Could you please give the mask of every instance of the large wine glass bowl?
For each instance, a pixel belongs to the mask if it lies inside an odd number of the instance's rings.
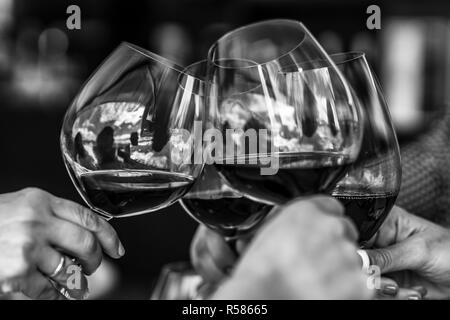
[[[376,232],[383,222],[394,204],[400,189],[401,179],[401,167],[399,147],[386,102],[383,96],[380,85],[368,64],[363,53],[354,52],[332,55],[331,57],[337,66],[342,72],[353,89],[365,113],[363,139],[361,150],[356,162],[352,164],[348,173],[337,185],[331,194],[342,202],[346,209],[346,215],[350,217],[357,226],[360,236],[360,242],[363,246]]]
[[[202,170],[202,164],[191,161],[179,161],[180,158],[189,159],[191,154],[184,154],[191,149],[185,147],[187,142],[184,136],[179,133],[183,130],[192,131],[195,120],[201,121],[203,112],[189,91],[184,90],[186,86],[191,87],[196,84],[196,79],[183,73],[181,68],[169,61],[143,49],[124,42],[108,57],[85,84],[66,113],[61,134],[61,148],[65,164],[73,182],[82,197],[91,208],[106,218],[130,216],[155,211],[170,205],[184,195]]]
[[[272,205],[281,204],[295,197],[318,193],[329,192],[348,169],[348,165],[355,161],[359,152],[362,135],[362,114],[343,76],[318,43],[301,23],[289,20],[270,20],[243,27],[225,35],[212,46],[208,57],[209,93],[210,99],[207,105],[208,115],[215,127],[220,129],[224,138],[222,150],[216,145],[214,161],[217,168],[233,187],[254,200]]]
[[[225,237],[227,241],[231,241],[254,230],[257,225],[261,222],[271,209],[271,206],[253,201],[233,188],[217,171],[215,167],[211,164],[207,164],[200,175],[187,194],[179,201],[187,213],[197,221],[201,223]],[[196,86],[191,86],[190,89],[194,98],[192,100],[198,101],[201,109],[205,109],[204,104],[213,97],[206,95],[207,89],[207,71],[208,65],[206,60],[202,60],[189,66],[183,72],[197,79]],[[207,136],[208,129],[214,129],[212,121],[203,122],[202,128]],[[206,148],[208,144],[206,140],[204,147]],[[201,140],[199,135],[196,140]]]

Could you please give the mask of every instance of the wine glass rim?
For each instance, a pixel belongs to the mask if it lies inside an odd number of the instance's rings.
[[[267,20],[264,20],[252,23],[239,27],[228,32],[223,35],[217,40],[214,43],[209,50],[208,55],[208,60],[212,62],[216,66],[220,68],[224,68],[237,69],[230,67],[225,67],[215,62],[223,59],[213,60],[212,58],[212,54],[214,50],[218,45],[219,42],[224,40],[241,31],[262,25],[266,24],[281,23],[287,23],[305,28],[303,29],[304,34],[301,40],[289,50],[286,52],[281,54],[277,57],[264,62],[259,63],[255,62],[256,65],[247,67],[250,68],[267,65],[279,59],[288,55],[294,51],[301,46],[305,39],[305,35],[309,34],[309,32],[305,25],[301,22],[296,20],[290,19],[271,19]]]
[[[205,83],[208,81],[204,79],[200,79],[197,75],[196,77],[193,73],[191,73],[188,71],[195,67],[200,65],[205,64],[207,65],[208,60],[207,59],[203,59],[190,64],[182,70],[182,73],[186,75],[190,76],[204,83]],[[204,74],[205,78],[207,77],[206,73],[205,75]]]
[[[209,76],[205,73],[205,79],[201,79],[195,76],[187,70],[194,68],[199,65],[205,64],[207,68],[210,62],[208,59],[204,59],[193,63],[189,65],[184,69],[182,74],[192,77],[200,83],[206,90],[206,85],[213,83],[210,79],[206,78]],[[257,67],[257,63],[253,61],[248,59],[228,58],[220,59],[221,60],[243,61],[253,63],[254,65],[240,68],[243,69]],[[237,93],[239,94],[243,94],[252,92],[256,89],[261,87],[260,83],[259,85],[245,91]],[[208,94],[204,93],[204,94],[197,93],[190,91],[192,93],[198,95],[202,97],[206,95],[213,96],[210,91]],[[180,80],[182,75],[180,75],[178,82],[181,89],[188,91],[182,84]],[[233,69],[233,67],[224,67],[224,69]]]
[[[159,63],[179,73],[183,73],[184,68],[180,66],[176,63],[168,59],[161,56],[141,47],[131,43],[125,41],[120,44],[120,46],[124,46],[150,59],[154,60]]]
[[[201,79],[197,76],[196,76],[191,72],[188,71],[195,67],[203,64],[207,64],[208,60],[206,59],[202,59],[204,60],[197,61],[189,65],[183,69],[179,77],[178,78],[178,84],[181,89],[187,92],[197,95],[201,97],[205,96],[205,94],[198,93],[191,90],[187,90],[183,84],[182,83],[181,78],[182,76],[186,76],[190,77],[194,79],[200,83],[200,85],[206,88],[206,83],[209,81],[206,79]],[[205,75],[204,74],[205,78],[207,77],[206,73]]]
[[[260,64],[254,61],[249,59],[239,58],[221,58],[223,59],[218,59],[215,61],[239,61],[248,62],[254,65],[239,67],[229,67],[222,65],[217,65],[223,69],[244,69],[257,67]],[[210,62],[214,63],[215,62],[208,60],[210,59],[205,59],[195,62],[188,66],[183,70],[184,73],[188,73],[185,71],[197,65],[199,65],[203,63],[207,65],[211,63]]]
[[[344,52],[334,53],[329,55],[330,59],[334,62],[335,65],[339,65],[344,64],[348,62],[363,58],[364,60],[365,58],[365,53],[361,51],[347,51],[349,52]],[[338,59],[340,60],[335,60]]]
[[[360,51],[347,51],[349,52],[344,52],[329,54],[329,58],[336,66],[345,64],[346,63],[360,59],[365,59],[366,56],[364,52]],[[282,72],[289,70],[290,67],[294,67],[296,68],[300,67],[302,68],[307,65],[312,65],[313,67],[309,69],[316,69],[324,67],[329,67],[329,61],[325,59],[318,59],[314,60],[306,61],[305,62],[294,64],[284,66],[281,71]],[[316,66],[316,64],[321,62],[325,62],[324,66]]]

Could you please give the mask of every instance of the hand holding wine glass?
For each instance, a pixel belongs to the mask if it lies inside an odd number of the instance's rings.
[[[198,63],[188,68],[194,73],[207,69],[205,99],[208,126],[220,130],[222,143],[211,156],[215,167],[207,165],[202,175],[182,201],[184,208],[196,219],[210,228],[219,232],[228,239],[235,238],[254,229],[274,205],[282,203],[296,197],[329,190],[345,173],[348,167],[356,158],[361,137],[360,119],[361,115],[345,81],[330,59],[304,26],[297,22],[286,20],[273,20],[247,26],[231,32],[220,39],[211,47],[207,68]],[[274,161],[273,174],[263,175],[265,158]]]
[[[373,250],[366,250],[370,258],[371,264],[379,266],[381,270],[387,277],[391,277],[400,285],[411,288],[419,286],[426,288],[426,299],[448,299],[450,295],[450,256],[448,248],[450,244],[450,231],[446,228],[427,220],[409,213],[400,207],[394,207],[377,234]]]
[[[292,201],[287,205],[278,207],[276,214],[259,229],[255,237],[237,264],[231,275],[213,296],[218,299],[370,299],[374,293],[368,289],[365,276],[361,270],[359,258],[356,253],[356,245],[357,233],[352,224],[347,218],[343,216],[344,211],[340,203],[331,197],[317,196],[307,199],[303,199]]]

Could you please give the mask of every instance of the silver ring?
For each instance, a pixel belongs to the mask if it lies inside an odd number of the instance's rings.
[[[366,251],[364,250],[357,250],[357,254],[360,256],[362,264],[362,269],[365,273],[369,273],[370,267],[370,259]]]
[[[15,293],[17,292],[14,288],[13,284],[9,281],[4,281],[0,283],[0,296]]]
[[[62,255],[60,261],[58,265],[54,271],[51,275],[49,275],[50,278],[54,278],[58,275],[60,274],[60,273],[63,269],[65,262],[65,257],[63,256]]]

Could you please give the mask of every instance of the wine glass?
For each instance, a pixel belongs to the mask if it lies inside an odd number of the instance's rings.
[[[182,206],[194,219],[210,228],[223,236],[234,251],[234,240],[250,233],[255,229],[271,210],[272,206],[248,198],[243,194],[233,188],[224,178],[220,176],[215,167],[211,165],[206,165],[202,173],[188,193],[180,200]]]
[[[203,161],[190,161],[194,151],[189,144],[193,140],[184,133],[192,132],[196,121],[202,121],[203,113],[198,102],[193,100],[190,91],[184,91],[185,87],[196,86],[197,79],[182,72],[182,68],[159,56],[129,43],[122,43],[102,64],[85,84],[70,106],[65,116],[61,134],[61,149],[66,167],[73,182],[84,201],[96,212],[107,219],[114,217],[126,217],[155,211],[173,204],[186,193],[202,170]]]
[[[359,230],[360,244],[364,245],[377,231],[387,216],[394,204],[400,189],[401,179],[401,163],[398,143],[386,102],[382,93],[381,88],[363,53],[351,52],[347,53],[335,54],[330,56],[334,62],[344,75],[356,94],[365,112],[363,139],[361,150],[356,162],[352,164],[349,171],[344,178],[340,180],[331,194],[344,204],[347,216],[351,218]]]
[[[271,205],[282,204],[295,197],[331,191],[357,157],[362,139],[362,115],[361,110],[343,76],[316,40],[300,22],[289,20],[269,20],[242,27],[223,36],[211,48],[208,55],[208,94],[206,118],[222,133],[223,140],[211,139],[207,164],[213,163],[217,169],[235,189],[250,199]]]
[[[252,231],[263,219],[267,215],[272,206],[266,204],[255,202],[233,188],[217,171],[213,165],[205,165],[204,169],[189,191],[180,201],[180,203],[187,213],[197,221],[222,235],[231,245],[234,250],[233,241],[239,237]],[[198,79],[198,85],[190,88],[195,101],[199,101],[200,108],[204,110],[204,104],[211,98],[205,95],[206,91],[207,61],[203,60],[189,66],[182,72]],[[211,123],[207,122],[202,126],[202,130],[211,128]]]

